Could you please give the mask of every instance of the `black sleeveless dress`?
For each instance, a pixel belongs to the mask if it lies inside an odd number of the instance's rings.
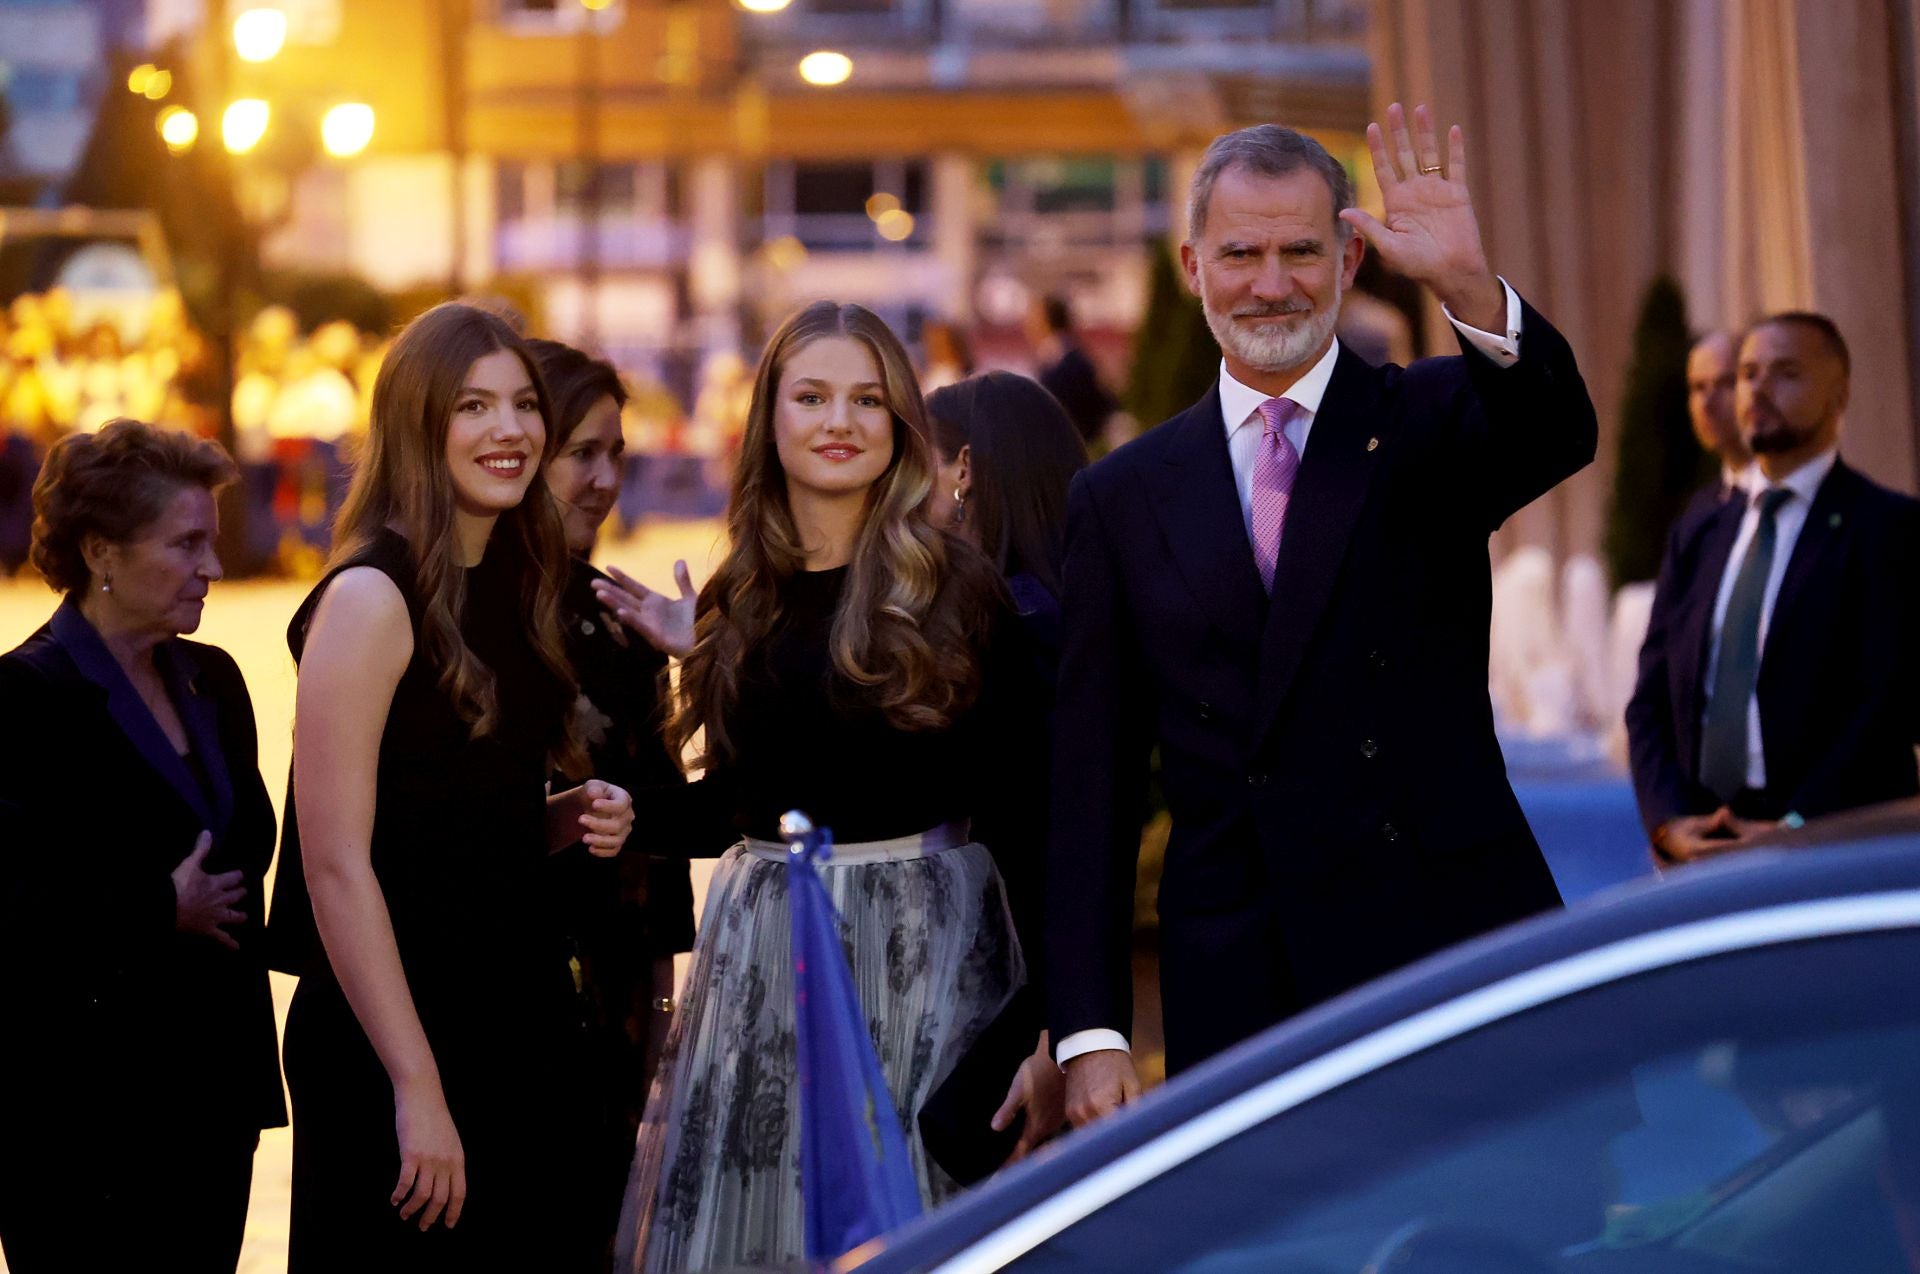
[[[272,919],[277,964],[300,975],[285,1031],[285,1063],[295,1119],[289,1271],[592,1269],[596,1236],[582,1209],[589,1146],[601,1135],[586,1090],[584,1032],[564,941],[540,901],[545,854],[544,787],[552,746],[565,728],[569,702],[524,637],[525,620],[497,545],[469,574],[461,633],[495,677],[501,713],[498,729],[476,740],[437,683],[439,671],[419,642],[420,608],[408,542],[390,530],[316,586],[294,618],[288,641],[297,662],[313,609],[333,575],[353,565],[371,566],[391,577],[407,601],[416,634],[415,651],[395,691],[381,742],[371,854],[407,979],[466,1157],[468,1198],[458,1226],[421,1232],[389,1202],[400,1168],[390,1079],[348,1004],[314,930],[301,862],[294,794],[290,791]]]

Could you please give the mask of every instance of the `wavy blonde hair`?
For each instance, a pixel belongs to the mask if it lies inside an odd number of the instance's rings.
[[[790,510],[785,475],[778,458],[773,424],[781,377],[789,358],[817,339],[848,336],[867,346],[880,368],[893,424],[893,454],[887,468],[871,487],[828,643],[835,672],[898,729],[910,731],[943,729],[972,702],[980,681],[974,641],[984,631],[996,578],[983,557],[929,524],[922,512],[934,475],[924,404],[908,356],[897,338],[877,316],[860,305],[818,302],[790,316],[768,343],[758,368],[728,511],[729,553],[702,589],[696,606],[695,645],[682,663],[679,701],[668,735],[677,750],[704,728],[707,760],[733,758],[728,722],[738,701],[740,669],[770,635],[780,616],[778,584],[805,567],[805,553]]]
[[[383,359],[373,391],[370,429],[336,525],[330,567],[359,556],[385,526],[396,530],[411,546],[417,593],[421,603],[420,638],[425,654],[440,671],[438,683],[477,738],[499,728],[499,695],[494,673],[467,645],[460,630],[467,576],[456,555],[455,492],[445,453],[452,415],[473,362],[497,351],[512,351],[525,367],[536,392],[546,430],[545,465],[557,444],[546,391],[526,342],[503,319],[471,305],[451,301],[432,308],[406,326]],[[562,520],[544,481],[536,474],[520,504],[499,516],[488,551],[506,553],[518,588],[528,641],[571,705],[578,687],[561,641],[560,602],[569,567]],[[585,759],[569,730],[556,737],[554,761],[567,773],[584,772]]]

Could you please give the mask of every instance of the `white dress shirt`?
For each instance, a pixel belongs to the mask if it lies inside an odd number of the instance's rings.
[[[1837,447],[1807,462],[1777,484],[1769,482],[1757,463],[1742,472],[1743,496],[1748,502],[1731,552],[1722,574],[1713,612],[1705,685],[1707,707],[1703,707],[1701,722],[1703,735],[1718,664],[1721,633],[1739,569],[1760,525],[1757,497],[1772,486],[1791,492],[1775,513],[1776,541],[1763,594],[1759,631],[1759,651],[1762,657],[1781,583],[1818,490],[1837,462]],[[1748,704],[1748,742],[1747,785],[1757,790],[1767,786],[1762,728],[1757,691]]]
[[[1231,464],[1243,521],[1251,543],[1251,502],[1253,471],[1265,425],[1258,408],[1271,396],[1240,383],[1231,374],[1222,358],[1219,388]],[[1322,357],[1282,395],[1302,407],[1283,428],[1284,435],[1304,460],[1310,432],[1338,359],[1340,345],[1336,338]],[[1466,340],[1502,368],[1518,362],[1522,312],[1516,291],[1500,279],[1506,299],[1505,333],[1491,333],[1466,325],[1443,307],[1447,319]],[[1129,1040],[1119,1031],[1100,1028],[1073,1032],[1058,1043],[1054,1054],[1060,1066],[1085,1053],[1111,1049],[1130,1052]]]

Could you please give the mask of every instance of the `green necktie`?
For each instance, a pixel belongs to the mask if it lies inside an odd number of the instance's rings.
[[[1739,568],[1721,628],[1716,666],[1701,745],[1699,775],[1702,785],[1724,802],[1746,786],[1749,755],[1748,715],[1760,665],[1760,628],[1766,588],[1777,540],[1776,512],[1793,493],[1783,488],[1772,488],[1758,495],[1758,525]]]

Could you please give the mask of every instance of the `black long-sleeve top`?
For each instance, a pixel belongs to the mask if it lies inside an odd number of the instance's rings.
[[[973,839],[990,849],[1005,881],[1024,947],[1037,958],[1042,848],[1045,836],[1050,689],[1025,630],[1004,599],[997,599],[974,647],[982,668],[978,696],[945,730],[908,731],[892,724],[833,669],[828,639],[848,570],[797,573],[780,584],[781,618],[761,649],[748,653],[730,726],[731,755],[691,785],[650,789],[638,798],[631,847],[645,852],[711,855],[735,836],[777,840],[780,816],[798,808],[843,844],[913,835],[950,821],[971,820]]]
[[[828,641],[847,569],[797,573],[780,585],[781,617],[766,644],[747,655],[729,728],[732,754],[683,791],[653,788],[642,798],[632,844],[645,851],[714,854],[715,831],[777,840],[779,818],[798,808],[842,843],[891,839],[970,818],[976,839],[995,848],[988,834],[1010,842],[1039,837],[1044,817],[1046,689],[1028,641],[1009,607],[1000,602],[975,647],[983,673],[977,698],[947,729],[908,731],[892,724],[833,669]]]

